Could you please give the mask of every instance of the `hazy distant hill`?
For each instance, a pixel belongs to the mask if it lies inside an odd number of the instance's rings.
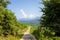
[[[39,18],[34,18],[36,19],[20,19],[19,21],[27,24],[34,25],[38,26],[39,24]]]

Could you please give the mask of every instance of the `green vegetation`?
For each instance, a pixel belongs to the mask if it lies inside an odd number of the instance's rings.
[[[37,40],[60,40],[60,21],[59,21],[60,20],[60,0],[42,0],[42,3],[44,5],[44,8],[42,8],[42,12],[43,12],[43,14],[40,20],[40,27],[39,26],[37,30],[34,30],[34,32],[32,33],[33,35],[35,35],[36,38],[37,38]],[[33,33],[34,33],[34,34]],[[37,35],[37,36],[36,36]]]
[[[30,32],[31,33],[32,33],[39,28],[36,26],[32,26]]]
[[[3,6],[5,9],[9,3],[10,4],[9,0],[0,0],[0,6]]]
[[[38,28],[37,26],[32,26],[30,32],[33,36],[34,35],[37,40],[38,40],[39,35]]]
[[[43,14],[41,18],[41,27],[47,27],[48,29],[48,27],[53,30],[57,32],[60,32],[59,29],[60,31],[60,20],[59,22],[60,18],[60,0],[45,0],[47,1],[43,1],[44,7],[42,10]]]
[[[9,35],[6,37],[0,36],[0,40],[20,40],[20,38],[12,36],[13,35]]]
[[[44,8],[42,8],[43,15],[42,16],[40,20],[40,26],[39,27],[35,26],[32,26],[30,32],[33,36],[34,35],[37,40],[60,40],[60,0],[42,0],[42,2],[44,6]],[[11,3],[7,0],[0,0],[0,40],[18,40],[23,36],[25,31],[27,30],[28,26],[30,26],[30,25],[19,22],[17,20],[14,14],[14,12],[13,12],[7,8],[7,5]]]
[[[27,24],[21,23],[17,21],[16,17],[15,16],[14,13],[10,10],[7,7],[8,4],[10,3],[8,0],[0,0],[0,38],[1,40],[5,40],[6,39],[6,40],[15,40],[14,37],[18,37],[21,38],[23,36],[23,34],[25,32],[25,30],[27,30],[28,25]],[[1,39],[1,38],[4,38],[4,39]],[[11,36],[10,35],[11,35]],[[10,37],[9,36],[10,36]],[[18,40],[18,39],[17,39]]]

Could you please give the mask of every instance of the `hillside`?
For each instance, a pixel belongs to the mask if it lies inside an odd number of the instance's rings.
[[[17,21],[21,22],[32,25],[37,26],[39,26],[39,19],[41,18],[37,18],[33,19],[21,19]]]

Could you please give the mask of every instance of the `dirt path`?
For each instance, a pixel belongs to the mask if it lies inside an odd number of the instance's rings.
[[[22,38],[19,40],[36,40],[34,36],[31,34],[30,35],[31,26],[29,26],[27,30],[24,34]]]
[[[30,32],[31,26],[29,26],[27,30],[24,34],[24,35],[29,34],[30,34]]]
[[[29,34],[30,34],[30,32],[31,26],[29,26],[27,30],[24,34],[24,35]],[[23,40],[23,36],[22,38],[19,40]]]

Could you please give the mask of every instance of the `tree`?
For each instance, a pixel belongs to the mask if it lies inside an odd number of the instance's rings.
[[[53,30],[57,33],[57,32],[60,33],[59,29],[60,31],[60,20],[59,22],[60,18],[60,0],[43,0],[44,8],[42,10],[43,14],[41,18],[41,26],[44,27],[48,28],[48,27]],[[59,33],[58,35],[60,35]]]
[[[9,3],[10,3],[9,0],[0,0],[0,6],[2,6],[6,8]]]
[[[14,13],[7,9],[1,6],[0,9],[0,26],[2,26],[3,32],[3,34],[7,34],[7,33],[11,34],[13,30],[15,32],[16,32],[19,26],[20,25],[16,23],[18,23],[15,16],[14,17]]]
[[[0,0],[0,29],[2,30],[2,34],[6,35],[5,36],[9,34],[14,34],[12,35],[16,34],[19,29],[20,25],[17,21],[16,17],[15,17],[13,12],[11,10],[7,9],[7,4],[8,6],[9,2],[8,0]]]

